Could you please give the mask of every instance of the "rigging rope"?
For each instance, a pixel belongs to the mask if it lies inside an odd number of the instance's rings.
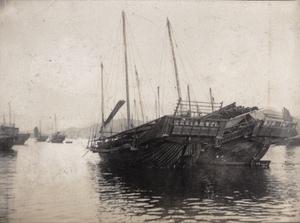
[[[137,51],[137,53],[141,63],[142,63],[142,66],[144,70],[145,75],[148,81],[147,85],[148,84],[149,84],[152,91],[153,95],[155,95],[155,91],[152,85],[151,84],[151,80],[150,82],[149,76],[147,72],[144,64],[140,54],[138,50]],[[131,35],[129,36],[131,37],[133,41],[132,41],[136,49],[139,49],[138,48],[136,42],[132,33],[132,28],[131,30],[130,23],[129,25],[127,21],[127,24],[129,28],[128,30],[129,30]],[[145,109],[149,111],[151,109]]]
[[[191,69],[194,74],[194,75],[206,97],[209,98],[209,96],[207,92],[208,91],[205,91],[202,84],[201,83],[200,78],[199,80],[198,76],[193,68],[193,65],[192,67],[191,62],[187,59],[187,63],[188,62]],[[176,38],[174,34],[173,34],[174,36],[174,38],[177,46],[178,44],[179,46],[182,50],[185,57],[185,58],[188,58],[183,46],[182,45],[180,41],[176,41]],[[179,54],[179,55],[181,59],[182,60],[180,52],[178,47],[177,47]],[[194,92],[192,88],[193,93],[194,95]],[[187,76],[188,78],[188,73]],[[173,33],[173,29],[172,32]],[[201,77],[201,74],[200,75]]]

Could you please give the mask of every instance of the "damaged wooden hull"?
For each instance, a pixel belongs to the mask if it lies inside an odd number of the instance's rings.
[[[187,118],[175,116],[165,116],[146,124],[123,132],[102,140],[98,140],[96,144],[89,149],[99,154],[103,162],[108,162],[117,165],[124,164],[133,166],[165,168],[178,167],[187,167],[197,163],[206,164],[235,165],[260,165],[263,157],[269,149],[270,145],[287,138],[297,135],[296,127],[296,123],[277,120],[257,120],[250,117],[251,113],[229,120],[214,117],[200,118]]]
[[[247,139],[239,139],[226,143],[220,147],[216,147],[212,145],[207,145],[200,143],[193,143],[186,145],[177,143],[163,139],[163,140],[149,144],[147,148],[134,148],[127,144],[120,148],[114,150],[99,152],[99,154],[101,161],[110,163],[116,165],[124,164],[125,165],[137,166],[166,168],[179,167],[187,167],[197,163],[203,164],[236,165],[250,165],[254,161],[259,161],[267,152],[271,144],[265,144]]]

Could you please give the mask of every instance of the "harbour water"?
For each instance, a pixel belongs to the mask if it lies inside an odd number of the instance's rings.
[[[98,155],[90,152],[83,157],[86,151],[86,140],[77,140],[70,144],[52,144],[40,142],[29,139],[24,146],[14,146],[10,152],[0,152],[0,222],[133,222],[300,222],[300,147],[291,147],[279,146],[271,147],[264,159],[272,161],[269,169],[227,166],[197,166],[188,170],[144,170],[131,168],[125,169],[103,165]]]

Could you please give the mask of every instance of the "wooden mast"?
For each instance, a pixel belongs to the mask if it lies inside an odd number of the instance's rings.
[[[9,127],[11,127],[11,110],[10,101],[8,105],[9,105]]]
[[[169,37],[170,42],[172,51],[173,61],[175,70],[176,84],[177,84],[178,98],[180,99],[182,98],[181,93],[180,84],[179,80],[178,73],[177,65],[175,55],[173,43],[172,39],[170,23],[167,17],[167,25],[168,29]]]
[[[160,98],[159,87],[157,87],[157,91],[158,95],[157,94],[158,100],[157,99],[158,102],[158,106],[157,104],[158,110],[158,119],[160,116]]]
[[[127,111],[127,129],[131,128],[130,127],[130,106],[129,95],[128,72],[127,52],[126,34],[125,23],[125,13],[126,12],[122,11],[123,30],[124,50],[125,66],[126,86],[126,93]]]
[[[135,67],[136,79],[138,87],[139,96],[141,111],[142,118],[143,120],[143,124],[144,122],[144,118],[143,107],[141,95],[140,86],[138,75],[138,73],[136,67],[135,65]]]
[[[39,133],[38,137],[41,137],[41,120],[39,120],[39,126],[40,130],[39,128]]]
[[[212,91],[210,87],[209,89],[210,95],[211,104],[212,110],[213,113],[214,111],[214,99],[212,95]]]
[[[191,105],[190,96],[189,85],[187,85],[188,96],[189,108],[190,112],[191,110]]]
[[[55,125],[57,125],[56,120],[56,115],[55,113],[54,120],[54,132],[58,131],[57,130],[57,126]]]
[[[100,132],[101,136],[103,136],[104,120],[104,95],[103,80],[103,65],[101,61],[101,103],[102,119],[102,124]]]

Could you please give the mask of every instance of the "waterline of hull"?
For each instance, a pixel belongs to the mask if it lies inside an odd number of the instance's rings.
[[[98,152],[102,162],[106,162],[115,165],[120,165],[120,164],[133,166],[166,168],[190,166],[197,163],[203,164],[234,165],[249,165],[254,161],[260,161],[262,157],[266,154],[269,148],[270,144],[266,144],[248,139],[240,138],[224,144],[220,147],[215,147],[214,145],[210,144],[197,143],[197,142],[186,145],[173,142],[166,140],[158,141],[154,141],[141,148],[135,148],[127,144],[121,149],[106,150],[105,152]]]

